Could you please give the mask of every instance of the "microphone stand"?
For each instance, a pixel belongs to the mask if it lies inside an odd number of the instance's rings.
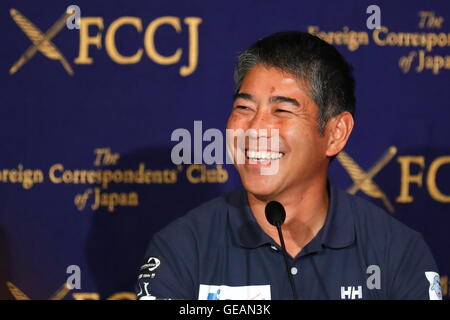
[[[297,292],[295,287],[295,283],[290,269],[289,266],[288,258],[286,249],[280,223],[277,223],[276,227],[277,229],[280,240],[284,260],[286,269],[288,276],[294,300],[298,300]]]

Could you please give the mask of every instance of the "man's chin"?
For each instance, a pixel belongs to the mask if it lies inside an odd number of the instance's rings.
[[[274,183],[270,183],[266,181],[247,181],[243,180],[243,185],[247,192],[248,192],[254,196],[261,199],[269,199],[275,196],[278,192],[280,188]]]

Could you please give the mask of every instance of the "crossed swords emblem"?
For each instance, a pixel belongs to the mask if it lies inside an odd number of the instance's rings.
[[[394,213],[394,208],[384,192],[380,188],[372,179],[397,153],[397,149],[395,146],[391,146],[375,164],[366,172],[345,152],[338,153],[337,159],[348,173],[353,181],[353,185],[346,190],[350,194],[355,194],[360,190],[369,196],[374,198],[378,198],[382,200],[385,206],[390,213]]]
[[[32,300],[24,293],[12,283],[8,281],[6,284],[11,293],[17,301],[18,300]],[[67,294],[71,289],[68,287],[67,283],[64,283],[50,298],[50,300],[62,300]]]
[[[73,70],[62,53],[58,49],[51,40],[58,34],[65,25],[68,18],[76,12],[66,13],[62,16],[50,27],[46,33],[44,33],[16,9],[12,8],[10,12],[11,17],[27,36],[31,40],[32,44],[27,49],[20,57],[18,61],[10,68],[9,73],[12,74],[16,73],[21,67],[35,55],[37,51],[41,52],[46,57],[53,60],[59,60],[66,71],[70,75],[74,74]]]

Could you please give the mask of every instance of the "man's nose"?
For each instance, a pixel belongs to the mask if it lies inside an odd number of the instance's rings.
[[[249,129],[253,129],[257,131],[261,129],[269,129],[273,128],[273,125],[270,113],[270,111],[263,108],[258,108],[258,109],[254,116],[249,125]]]
[[[249,128],[247,132],[249,139],[250,145],[258,144],[259,148],[263,148],[265,151],[269,146],[271,143],[266,139],[270,139],[273,133],[273,129],[276,129],[275,125],[270,113],[270,110],[263,110],[259,109],[255,114],[249,125]]]

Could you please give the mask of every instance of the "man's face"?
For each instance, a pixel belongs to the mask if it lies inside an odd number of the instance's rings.
[[[245,189],[256,196],[267,197],[274,197],[288,190],[306,190],[308,184],[316,182],[326,174],[328,163],[326,155],[327,142],[327,134],[321,136],[318,130],[317,119],[318,107],[307,94],[307,88],[292,75],[284,73],[278,69],[258,65],[247,73],[242,83],[233,105],[233,108],[228,120],[227,129],[241,129],[245,131],[249,129],[266,129],[269,139],[272,133],[271,129],[279,129],[279,153],[269,153],[271,160],[267,160],[269,154],[265,154],[265,159],[257,155],[254,145],[258,146],[258,143],[247,143],[240,148],[245,148],[245,163],[236,165]],[[274,175],[261,175],[261,167],[278,167]],[[249,140],[261,140],[262,136],[252,136]],[[272,149],[269,142],[268,150]]]

